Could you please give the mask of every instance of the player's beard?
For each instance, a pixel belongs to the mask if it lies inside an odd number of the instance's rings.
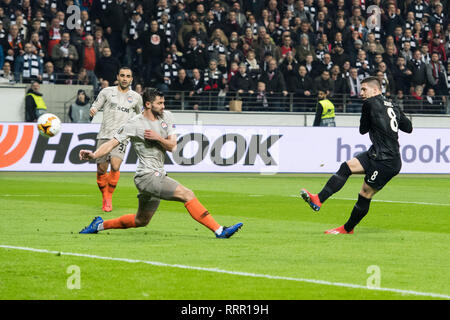
[[[152,107],[151,111],[153,115],[157,118],[161,117],[163,112],[162,110],[160,111],[154,110]]]
[[[126,83],[126,86],[123,86],[122,82],[119,82],[120,89],[124,91],[128,89],[130,85],[130,83]]]

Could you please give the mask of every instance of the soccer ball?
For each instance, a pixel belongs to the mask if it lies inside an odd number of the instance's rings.
[[[45,137],[48,138],[52,137],[58,134],[61,128],[61,122],[59,118],[55,115],[50,113],[45,113],[38,118],[37,123],[37,127],[40,134]]]

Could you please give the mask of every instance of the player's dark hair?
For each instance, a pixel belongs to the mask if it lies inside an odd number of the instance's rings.
[[[159,90],[155,88],[145,88],[142,95],[144,106],[147,101],[151,103],[152,103],[155,101],[156,97],[164,97],[164,93]]]
[[[118,75],[119,75],[121,70],[130,70],[132,76],[133,76],[133,72],[131,68],[127,66],[122,66],[118,71]]]
[[[370,77],[367,77],[361,81],[361,84],[367,83],[372,84],[376,84],[381,91],[382,85],[382,84],[378,77],[372,76],[368,76]]]

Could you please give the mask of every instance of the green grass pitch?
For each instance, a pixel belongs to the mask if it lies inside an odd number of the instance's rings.
[[[43,173],[0,172],[0,298],[4,300],[15,299],[94,299],[211,300],[384,299],[450,299],[450,176],[399,175],[374,197],[369,213],[356,229],[354,235],[324,235],[324,230],[342,225],[348,218],[362,184],[362,175],[353,175],[342,190],[327,201],[317,215],[297,195],[302,186],[318,193],[330,175],[187,174],[169,174],[191,189],[219,223],[227,225],[243,221],[244,227],[231,239],[216,239],[210,231],[192,219],[181,203],[163,201],[149,225],[144,228],[105,231],[95,235],[79,235],[79,231],[98,215],[106,219],[136,212],[137,198],[132,173],[122,173],[113,201],[114,212],[103,213],[94,173]],[[368,284],[380,289],[369,289]]]

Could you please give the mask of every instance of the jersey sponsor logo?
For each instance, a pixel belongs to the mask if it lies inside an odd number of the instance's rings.
[[[5,128],[7,130],[6,134],[0,142],[0,168],[8,167],[18,162],[25,154],[28,150],[31,144],[33,138],[34,132],[34,125],[23,125],[23,132],[21,136],[19,136],[19,125],[0,125],[0,138],[2,135]],[[16,145],[15,143],[18,138],[20,139]],[[14,147],[11,151],[11,149],[14,145]]]
[[[129,113],[130,111],[130,109],[125,107],[117,106],[117,110],[122,112]]]

